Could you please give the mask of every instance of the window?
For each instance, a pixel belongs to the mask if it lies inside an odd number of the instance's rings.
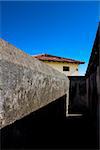
[[[78,68],[75,70],[78,71]]]
[[[67,66],[63,66],[63,71],[69,71],[69,67]]]

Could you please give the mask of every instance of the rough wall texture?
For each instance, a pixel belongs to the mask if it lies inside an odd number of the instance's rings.
[[[80,76],[76,77],[77,76],[72,76],[70,77],[69,78],[70,82],[69,95],[69,113],[85,113],[87,111],[88,105],[87,95],[86,86],[86,80],[84,76]]]
[[[100,103],[100,21],[99,23],[98,29],[97,31],[93,46],[91,53],[90,60],[89,58],[89,63],[86,71],[87,83],[87,89],[88,99],[89,107],[89,111],[93,118],[93,115],[95,119],[97,115],[98,116],[99,116],[99,111],[100,107],[99,109]],[[98,119],[100,118],[96,118]]]
[[[45,64],[34,58],[34,59],[30,56],[26,54],[22,51],[1,39],[0,40],[0,128],[1,128],[13,122],[18,119],[19,119],[36,110],[43,106],[44,106],[53,101],[64,95],[68,92],[69,86],[69,81],[67,77],[61,73],[50,67],[49,67]]]

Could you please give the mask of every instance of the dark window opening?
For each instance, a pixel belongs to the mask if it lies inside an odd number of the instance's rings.
[[[69,71],[69,67],[67,66],[63,66],[63,71]]]

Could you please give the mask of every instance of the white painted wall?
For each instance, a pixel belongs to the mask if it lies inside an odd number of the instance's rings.
[[[67,76],[78,76],[78,71],[76,69],[78,68],[78,64],[71,63],[63,62],[65,63],[61,62],[53,62],[43,61],[43,62],[52,67],[55,69],[56,69],[61,72],[65,74]],[[68,66],[70,69],[70,71],[63,71],[63,66]]]

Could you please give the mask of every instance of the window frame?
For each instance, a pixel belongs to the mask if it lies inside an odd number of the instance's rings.
[[[68,66],[63,66],[63,71],[70,71],[70,67]]]

